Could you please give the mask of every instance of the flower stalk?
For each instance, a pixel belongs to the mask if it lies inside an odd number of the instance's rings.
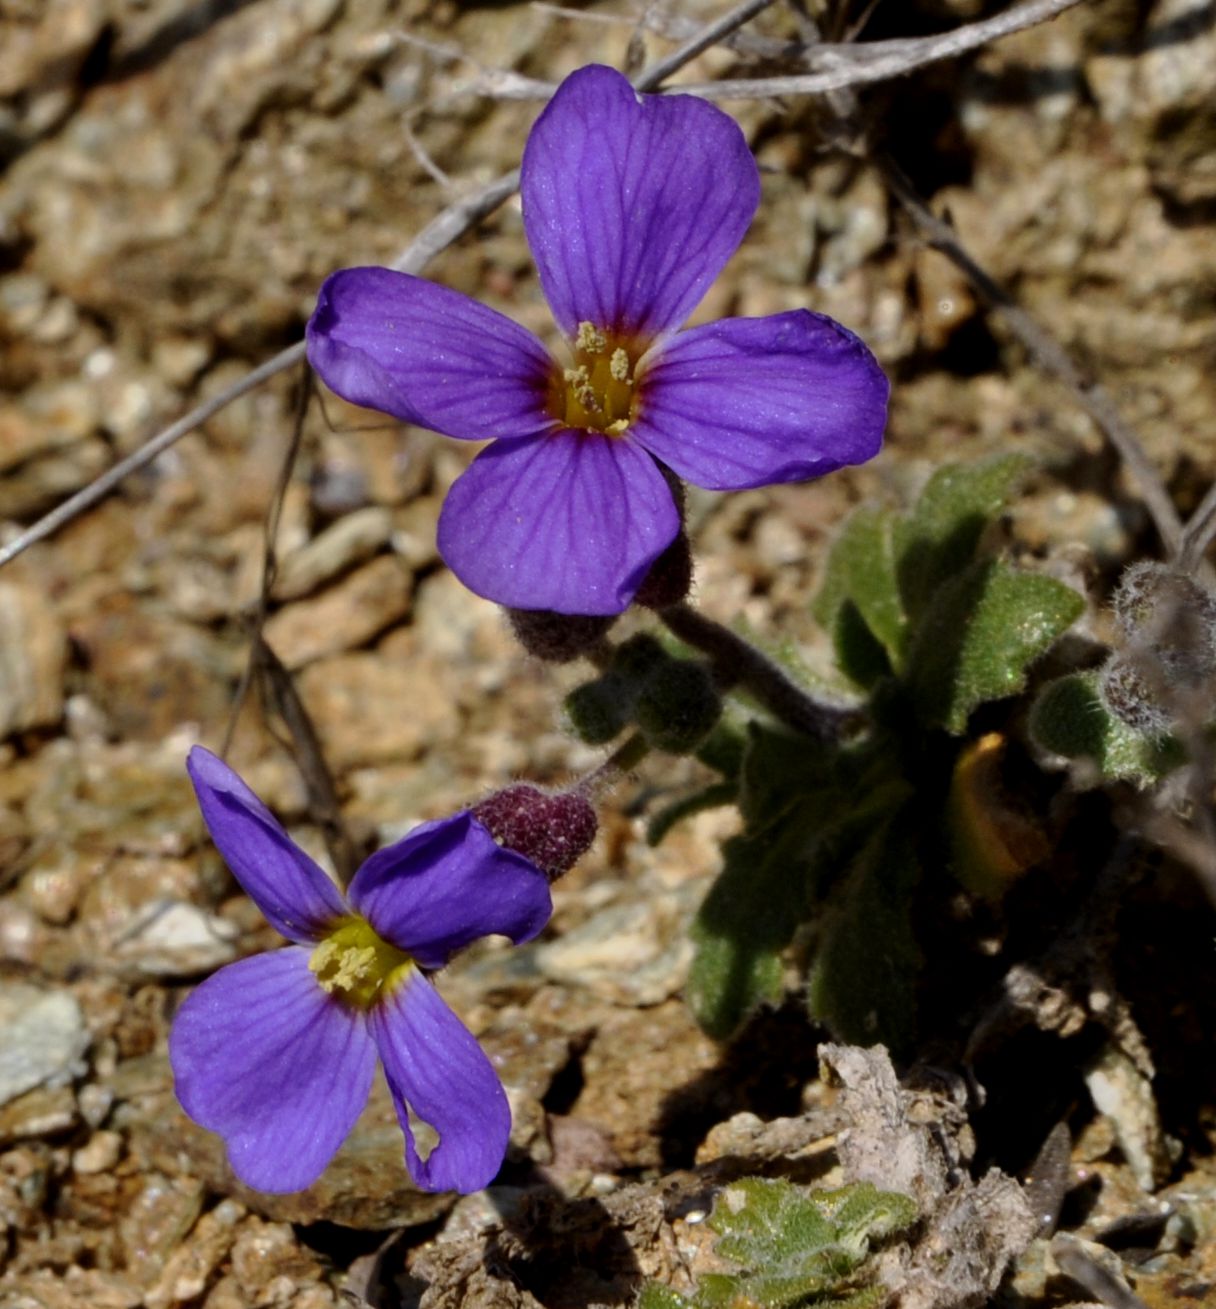
[[[686,603],[663,609],[659,615],[664,624],[677,638],[706,655],[710,661],[716,681],[722,690],[744,689],[789,728],[822,741],[831,741],[855,733],[865,720],[857,709],[821,704],[799,687],[772,661],[730,629],[700,613]]]

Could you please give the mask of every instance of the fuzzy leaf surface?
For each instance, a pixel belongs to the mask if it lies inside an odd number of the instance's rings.
[[[940,586],[971,563],[983,531],[1005,504],[1017,482],[1026,475],[1033,463],[1026,455],[1010,454],[971,464],[948,464],[933,473],[910,513],[895,525],[893,545],[899,590],[905,612],[914,620],[919,618]]]
[[[1004,698],[1024,689],[1027,670],[1083,612],[1085,602],[1079,594],[1053,578],[1018,570],[995,560],[978,560],[944,584],[930,602],[917,631],[908,666],[908,681],[917,713],[925,727],[941,727],[956,735],[964,732],[971,712],[983,702]]]
[[[1184,762],[1186,756],[1178,742],[1170,738],[1155,739],[1139,733],[1108,710],[1098,690],[1098,671],[1076,673],[1053,681],[1043,688],[1032,708],[1029,720],[1030,735],[1041,748],[1070,759],[1090,759],[1104,778],[1129,780],[1143,788],[1150,787]]]
[[[812,608],[815,618],[832,636],[840,669],[860,686],[868,686],[893,665],[897,666],[904,643],[905,619],[897,582],[893,535],[896,520],[892,512],[863,505],[848,517],[830,551],[821,588]],[[872,641],[879,649],[869,648]]]
[[[916,986],[923,959],[912,928],[912,903],[922,870],[913,844],[897,819],[883,822],[855,856],[831,900],[821,927],[821,944],[813,963],[807,986],[807,1002],[811,1016],[825,1023],[840,1041],[867,1045],[881,1042],[896,1052],[907,1049],[915,1034],[917,1000]]]

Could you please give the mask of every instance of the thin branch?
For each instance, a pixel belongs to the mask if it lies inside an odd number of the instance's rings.
[[[845,43],[806,48],[805,56],[821,70],[806,74],[754,79],[727,79],[717,82],[680,85],[678,91],[714,99],[749,99],[788,95],[814,95],[899,77],[930,64],[958,56],[1000,38],[1053,19],[1082,0],[1028,0],[1023,4],[993,17],[939,35],[855,44]]]
[[[305,358],[305,344],[302,340],[282,351],[175,422],[0,548],[0,569],[108,496],[125,478],[149,464],[185,436],[191,433],[229,404]],[[404,272],[419,274],[435,256],[496,209],[518,190],[520,171],[516,168],[438,214],[390,266]],[[707,47],[700,37],[690,40],[676,52],[642,72],[634,84],[640,89],[652,89],[662,77],[668,76]],[[773,0],[748,0],[705,28],[718,34],[709,43],[736,28]]]
[[[669,55],[653,64],[639,75],[634,84],[638,91],[653,91],[667,78],[693,59],[771,5],[774,0],[743,0],[745,1],[686,41]]]
[[[531,9],[567,20],[618,27],[643,28],[665,39],[675,41],[688,39],[697,33],[702,25],[695,20],[685,16],[652,11],[649,6],[643,13],[637,15],[602,13],[591,10],[570,9],[544,0],[531,0]],[[750,33],[732,32],[721,39],[721,44],[740,53],[766,58],[775,58],[790,54],[790,42]]]
[[[1208,548],[1216,534],[1216,484],[1214,482],[1185,526],[1178,561],[1181,570],[1192,573],[1198,568]]]
[[[302,360],[305,353],[304,343],[300,342],[285,349],[173,423],[137,450],[121,460],[88,485],[52,510],[0,549],[0,568],[10,562],[31,546],[55,533],[63,526],[108,496],[125,478],[153,461],[177,442],[236,400]]]
[[[893,192],[912,218],[930,246],[941,253],[966,275],[976,289],[1025,347],[1038,366],[1058,379],[1102,432],[1124,462],[1164,544],[1172,555],[1177,553],[1182,536],[1181,520],[1161,478],[1132,427],[1126,422],[1103,385],[1085,376],[1058,341],[1008,294],[964,249],[952,227],[932,213],[898,165],[887,156],[875,159]]]

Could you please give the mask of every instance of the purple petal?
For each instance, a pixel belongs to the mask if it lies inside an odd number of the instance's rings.
[[[428,981],[414,970],[368,1013],[368,1023],[383,1062],[399,1120],[405,1135],[406,1159],[410,1175],[418,1186],[431,1191],[453,1190],[468,1194],[491,1183],[505,1156],[511,1124],[510,1108],[498,1075],[477,1042]],[[418,1153],[409,1121],[409,1111],[438,1132],[439,1142],[424,1162]]]
[[[429,968],[442,967],[455,951],[488,934],[504,934],[517,944],[537,936],[553,912],[547,879],[526,857],[499,846],[485,827],[467,812],[418,827],[405,838],[376,852],[360,867],[350,887],[350,901],[381,937]]]
[[[872,457],[881,446],[889,384],[874,356],[859,338],[828,317],[799,310],[767,317],[726,319],[685,331],[666,344],[647,365],[641,384],[639,415],[629,431],[638,442],[687,480],[705,488],[734,490],[813,477]]]
[[[326,385],[343,398],[452,437],[477,440],[530,434],[554,425],[544,409],[552,362],[546,349],[530,332],[493,310],[449,288],[385,268],[365,267],[338,271],[325,281],[306,332],[309,361]]]
[[[351,1129],[369,1096],[377,1055],[363,1018],[327,997],[308,968],[310,950],[288,947],[228,965],[197,987],[178,1011],[168,1041],[178,1100],[191,1119],[224,1137],[233,1171],[246,1186],[277,1194],[304,1189],[319,1177]]]
[[[438,523],[438,549],[449,566],[470,590],[507,607],[586,615],[618,614],[627,607],[651,566],[679,531],[679,518],[669,489],[653,460],[627,438],[564,429],[555,434],[495,444],[482,451],[450,489]]]
[[[192,748],[186,765],[196,792],[202,815],[213,841],[239,883],[275,929],[290,940],[304,942],[319,940],[338,920],[349,912],[339,890],[321,869],[290,837],[253,791],[223,761],[200,746]]]
[[[646,340],[681,326],[740,243],[760,201],[759,175],[742,131],[731,117],[707,102],[688,96],[639,97],[624,77],[610,68],[590,65],[566,78],[532,129],[523,155],[521,188],[525,229],[546,296],[563,331],[572,338],[580,322]]]

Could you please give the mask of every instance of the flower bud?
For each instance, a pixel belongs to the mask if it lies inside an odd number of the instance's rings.
[[[1148,682],[1127,659],[1120,655],[1115,655],[1107,662],[1100,676],[1098,687],[1102,700],[1111,713],[1134,730],[1150,737],[1159,737],[1168,733],[1174,725],[1174,717]]]
[[[615,621],[615,616],[563,614],[545,610],[506,609],[513,634],[530,654],[545,661],[560,663],[570,662],[591,650],[607,633]]]
[[[600,745],[610,741],[620,733],[629,721],[632,697],[627,681],[616,674],[610,673],[574,688],[566,697],[564,707],[573,731],[587,745]]]
[[[645,633],[638,633],[618,645],[613,655],[612,671],[628,683],[635,684],[648,676],[655,669],[671,659],[660,643],[653,637]]]
[[[721,714],[722,702],[706,667],[698,662],[687,660],[671,660],[656,667],[645,681],[637,697],[634,713],[635,720],[652,748],[676,754],[690,753],[711,731]]]
[[[1127,568],[1112,599],[1116,620],[1124,635],[1155,654],[1167,682],[1190,687],[1198,686],[1216,672],[1216,597],[1192,577],[1161,563],[1144,561]]]
[[[636,604],[659,611],[680,603],[686,599],[691,588],[693,576],[693,562],[690,544],[686,533],[682,527],[676,538],[656,560],[636,594]]]
[[[595,809],[587,798],[578,792],[546,793],[528,784],[516,784],[494,793],[473,807],[472,815],[484,825],[499,844],[530,859],[552,882],[568,871],[594,841],[598,825]]]

